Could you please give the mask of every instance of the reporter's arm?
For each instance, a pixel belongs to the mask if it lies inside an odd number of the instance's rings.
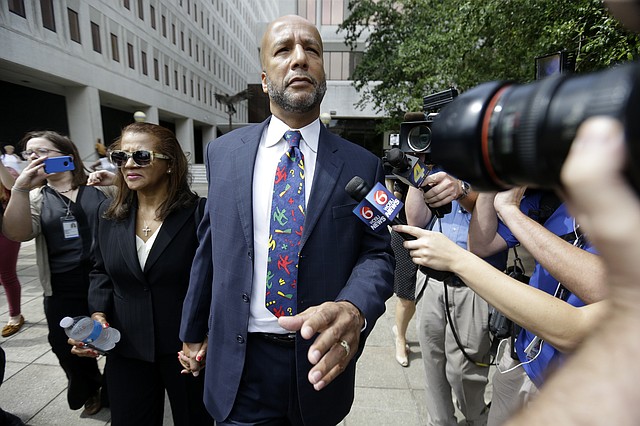
[[[480,193],[475,201],[475,205],[472,211],[472,215],[469,226],[468,239],[468,250],[481,257],[488,257],[494,254],[507,249],[507,242],[498,234],[498,218],[497,213],[494,207],[494,201],[495,193]]]
[[[593,303],[604,299],[607,295],[608,291],[606,284],[607,277],[604,263],[600,257],[570,244],[548,230],[543,226],[523,213],[517,206],[510,205],[500,208],[499,213],[505,224],[526,250],[535,258],[538,263],[569,290],[587,304]]]
[[[432,213],[425,202],[424,198],[424,194],[422,190],[410,186],[408,190],[405,202],[405,212],[407,219],[407,224],[423,228],[428,224],[432,217]]]
[[[394,226],[395,231],[408,233],[417,237],[417,240],[405,241],[404,246],[408,249],[415,263],[439,270],[447,270],[455,273],[477,294],[513,321],[539,336],[562,352],[572,351],[578,345],[600,320],[606,309],[606,301],[594,305],[577,308],[540,290],[516,280],[496,269],[480,258],[457,245],[441,234],[407,226]]]

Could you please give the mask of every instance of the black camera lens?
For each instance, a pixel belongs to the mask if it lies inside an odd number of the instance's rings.
[[[409,132],[407,138],[408,138],[407,142],[409,147],[415,152],[423,152],[427,151],[431,147],[432,133],[430,128],[425,124],[421,124],[412,128]]]
[[[637,118],[640,111],[640,63],[630,63],[606,71],[576,76],[557,75],[526,85],[517,85],[505,82],[484,83],[464,93],[444,108],[432,124],[433,141],[431,147],[433,160],[455,176],[469,182],[477,189],[500,190],[515,186],[524,185],[551,188],[560,185],[560,171],[579,126],[589,117],[604,115],[619,119],[623,124],[630,155],[627,173],[633,185],[640,190],[640,173],[638,149],[640,145],[640,122]]]

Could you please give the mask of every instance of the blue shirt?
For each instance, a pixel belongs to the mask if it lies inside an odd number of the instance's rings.
[[[537,357],[531,362],[525,350],[536,336],[526,329],[522,329],[515,342],[515,349],[519,359],[528,375],[539,388],[544,380],[545,373],[551,365],[562,361],[563,355],[555,348],[546,342],[543,343]],[[568,213],[564,202],[554,212],[544,223],[545,228],[556,235],[563,236],[575,231],[575,221]],[[555,295],[559,282],[536,261],[529,283],[532,287],[537,288],[551,295]],[[523,197],[520,208],[526,215],[531,210],[539,210],[541,192]],[[499,221],[498,232],[510,248],[515,246],[518,242],[509,230],[503,223]],[[584,306],[584,302],[570,292],[565,301],[570,304],[577,307]],[[583,249],[595,254],[595,249],[587,242]]]
[[[432,230],[436,231],[440,231],[452,241],[466,250],[467,249],[468,231],[471,218],[471,213],[467,212],[457,201],[452,201],[452,208],[451,212],[436,220]],[[507,252],[506,250],[483,259],[498,269],[504,270],[506,266]]]

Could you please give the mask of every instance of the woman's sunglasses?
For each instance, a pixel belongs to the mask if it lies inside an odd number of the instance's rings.
[[[123,167],[131,157],[136,165],[142,167],[150,165],[153,159],[154,158],[167,159],[171,158],[163,154],[156,153],[152,151],[142,150],[131,152],[120,150],[109,151],[109,159],[116,167]]]

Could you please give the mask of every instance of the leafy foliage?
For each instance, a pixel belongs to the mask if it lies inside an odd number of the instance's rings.
[[[571,0],[567,1],[547,0],[421,0],[350,0],[349,6],[350,14],[340,27],[346,34],[346,43],[355,49],[361,36],[366,40],[366,50],[354,73],[355,86],[362,96],[360,106],[372,105],[375,110],[391,117],[383,124],[387,128],[396,128],[404,111],[421,110],[423,96],[455,86],[462,91],[488,80],[513,80],[524,83],[534,79],[534,57],[565,49],[576,54],[576,72],[589,72],[640,58],[640,37],[626,30],[603,9],[602,0]]]

